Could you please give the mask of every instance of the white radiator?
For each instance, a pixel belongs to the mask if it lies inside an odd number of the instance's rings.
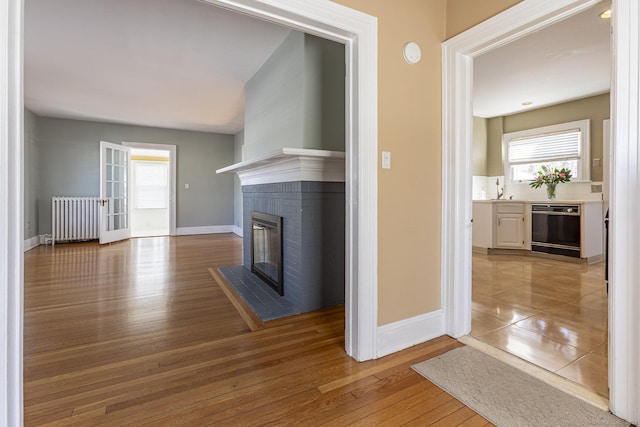
[[[81,241],[99,239],[99,216],[100,214],[99,197],[52,197],[52,245],[57,241]]]

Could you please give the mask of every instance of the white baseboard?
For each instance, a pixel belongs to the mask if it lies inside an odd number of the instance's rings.
[[[177,228],[176,233],[178,235],[191,235],[208,234],[229,233],[233,233],[235,227],[232,225],[225,225],[223,226],[212,226],[190,227],[181,227]]]
[[[40,245],[40,241],[41,237],[37,235],[25,240],[24,239],[23,247],[23,251],[26,252]]]
[[[240,227],[234,227],[233,233],[240,237],[243,237],[243,229]]]
[[[395,352],[399,351],[440,336],[445,335],[445,318],[442,309],[429,313],[378,327],[377,357],[382,357]]]

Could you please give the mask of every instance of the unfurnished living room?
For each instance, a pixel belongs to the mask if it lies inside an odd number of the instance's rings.
[[[0,425],[444,425],[637,425],[640,413],[637,300],[640,226],[635,219],[640,196],[636,173],[638,92],[637,30],[640,12],[628,4],[595,0],[501,0],[487,3],[470,0],[304,0],[180,0],[82,1],[8,0],[2,5],[3,35],[0,155],[0,314],[1,320]],[[606,88],[583,89],[584,80],[597,85],[596,67],[554,78],[542,83],[514,79],[570,57],[575,63],[597,51],[607,63]],[[528,168],[564,167],[556,195],[529,186]],[[583,18],[589,37],[571,28],[562,43],[531,41]],[[540,155],[541,139],[578,154]],[[537,150],[523,161],[510,154],[527,143]],[[535,44],[557,48],[535,58]],[[495,109],[482,112],[482,89]],[[525,50],[533,59],[528,63],[516,55]],[[493,77],[493,85],[483,86],[482,75]],[[516,103],[515,107],[497,107],[499,101]],[[595,34],[606,36],[606,50]]]

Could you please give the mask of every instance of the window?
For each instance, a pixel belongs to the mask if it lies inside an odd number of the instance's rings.
[[[590,120],[582,120],[557,125],[504,134],[503,139],[504,166],[505,178],[512,183],[527,182],[534,179],[536,173],[542,165],[547,165],[553,168],[566,168],[571,169],[574,181],[588,181],[590,177],[590,162],[589,158],[590,148]]]
[[[134,164],[136,177],[135,182],[136,187],[135,190],[135,205],[136,209],[166,209],[168,201],[167,198],[168,188],[168,164],[156,162],[141,162],[138,161]]]

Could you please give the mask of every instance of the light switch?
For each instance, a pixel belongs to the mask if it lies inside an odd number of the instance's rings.
[[[387,151],[383,151],[382,154],[382,168],[385,169],[391,169],[391,153]]]
[[[184,184],[184,188],[187,189],[191,188],[190,187],[190,184]]]
[[[602,162],[600,158],[594,158],[592,162],[593,167],[600,167],[602,166]]]

